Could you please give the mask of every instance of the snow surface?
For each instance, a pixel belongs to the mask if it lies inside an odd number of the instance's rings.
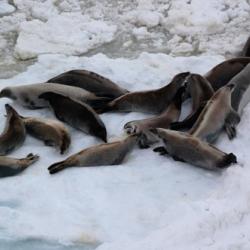
[[[147,249],[249,249],[250,191],[249,179],[250,171],[248,167],[250,138],[248,131],[248,125],[250,118],[250,106],[247,106],[239,125],[237,138],[231,142],[223,134],[218,145],[223,151],[236,153],[239,164],[219,173],[206,171],[153,153],[151,149],[145,150],[135,149],[122,165],[118,166],[69,169],[51,177],[46,168],[52,163],[63,159],[67,156],[89,146],[100,143],[97,139],[69,128],[72,135],[72,145],[67,155],[61,157],[55,149],[43,146],[41,142],[28,136],[23,147],[12,154],[14,156],[23,156],[31,152],[40,154],[41,159],[20,175],[16,177],[1,179],[0,186],[0,236],[2,240],[15,240],[38,239],[65,244],[80,244],[100,250]],[[27,71],[12,78],[0,81],[1,86],[14,85],[43,81],[67,69],[76,68],[83,68],[95,71],[118,83],[123,87],[133,90],[157,88],[167,83],[177,73],[188,70],[202,75],[225,58],[220,56],[174,57],[163,54],[142,53],[137,59],[112,59],[102,54],[89,57],[79,57],[59,55],[43,55],[38,57],[38,62],[29,67]],[[123,125],[130,120],[147,117],[138,113],[119,114],[109,113],[101,116],[106,125],[111,140],[121,136]],[[22,115],[54,117],[48,110],[29,110],[13,105]],[[0,112],[4,114],[4,104],[11,101],[0,98]],[[1,119],[0,126],[3,130],[5,119]]]
[[[250,250],[250,170],[248,166],[250,139],[248,125],[250,121],[250,105],[245,108],[238,130],[237,138],[230,142],[224,134],[216,145],[227,153],[232,152],[237,155],[239,163],[220,173],[206,171],[153,153],[151,149],[145,150],[135,149],[121,166],[69,169],[53,176],[49,175],[47,168],[50,164],[60,160],[86,147],[101,143],[96,139],[79,132],[69,127],[72,135],[72,145],[68,153],[62,157],[55,149],[47,147],[33,138],[27,137],[24,146],[11,154],[16,157],[22,157],[31,152],[40,154],[41,159],[20,175],[16,177],[1,179],[0,186],[0,249],[73,250],[83,249],[112,250],[173,250],[213,249],[220,250]],[[70,69],[88,69],[105,76],[129,90],[136,90],[157,88],[169,82],[175,74],[185,71],[204,74],[214,66],[230,56],[235,55],[241,50],[250,32],[250,0],[138,0],[132,1],[116,0],[38,0],[0,0],[0,76],[11,79],[0,79],[0,89],[5,86],[41,82]],[[110,140],[114,140],[123,135],[123,125],[128,121],[148,117],[146,114],[136,113],[121,114],[108,113],[101,116],[107,127]],[[46,109],[33,111],[14,105],[20,114],[53,118],[53,114]],[[0,99],[0,130],[4,129],[5,117],[4,103],[12,103],[7,99]],[[20,61],[36,57],[37,60]]]

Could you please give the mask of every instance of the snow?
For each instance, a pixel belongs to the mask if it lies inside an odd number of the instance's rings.
[[[220,173],[206,171],[153,153],[151,149],[143,150],[135,149],[120,166],[84,168],[72,168],[53,176],[49,175],[47,169],[49,165],[85,148],[100,143],[97,139],[79,132],[69,127],[72,137],[72,144],[68,153],[63,157],[53,148],[45,147],[42,142],[28,136],[23,147],[12,153],[13,157],[22,157],[31,152],[40,154],[41,159],[17,177],[1,179],[0,186],[0,249],[49,249],[146,250],[185,249],[248,250],[250,246],[250,187],[249,183],[250,171],[248,167],[250,139],[248,125],[250,121],[250,105],[244,109],[236,139],[230,142],[223,133],[216,146],[226,152],[236,154],[239,163]],[[175,74],[186,71],[203,74],[229,56],[235,55],[241,50],[246,39],[249,35],[250,7],[248,0],[214,0],[208,1],[190,0],[157,0],[115,1],[44,0],[40,1],[26,0],[18,0],[8,1],[2,0],[0,4],[0,73],[11,71],[20,72],[7,79],[0,79],[0,89],[6,86],[42,82],[70,69],[88,69],[109,78],[121,86],[132,91],[157,88],[168,83]],[[123,136],[123,125],[132,120],[145,118],[149,115],[138,113],[109,113],[100,115],[107,127],[109,141],[115,140]],[[18,112],[23,115],[53,118],[53,114],[47,110],[27,110],[13,103]],[[0,131],[4,129],[5,117],[4,103],[12,103],[7,99],[0,99]],[[20,61],[36,57],[25,70],[27,63]],[[185,107],[182,116],[189,109]]]
[[[216,249],[228,249],[236,244],[248,248],[250,234],[244,229],[248,227],[250,203],[249,197],[250,189],[248,184],[250,172],[247,168],[249,137],[247,130],[247,125],[250,119],[250,107],[247,106],[238,130],[238,137],[232,143],[223,135],[218,145],[224,151],[237,154],[239,164],[226,170],[221,174],[207,171],[174,161],[169,158],[157,156],[151,149],[145,150],[136,149],[130,154],[125,163],[119,166],[88,168],[72,168],[53,176],[49,175],[46,168],[51,164],[62,159],[75,152],[101,142],[96,139],[69,128],[72,135],[72,145],[67,155],[61,157],[55,149],[43,146],[41,142],[28,137],[23,147],[12,154],[21,157],[31,152],[40,154],[41,160],[18,176],[0,180],[0,234],[2,239],[39,239],[66,244],[77,244],[90,245],[99,250],[126,249],[195,249],[207,249],[213,245]],[[42,81],[71,68],[85,68],[101,74],[129,89],[133,90],[157,88],[167,83],[177,72],[189,71],[203,74],[224,59],[220,56],[174,57],[163,54],[142,53],[137,59],[113,58],[100,54],[89,57],[80,57],[61,55],[40,55],[37,61],[24,72],[10,79],[0,80],[1,86],[14,85]],[[121,137],[123,124],[131,120],[147,117],[147,115],[138,113],[120,114],[109,113],[101,116],[107,128],[110,140]],[[21,114],[46,117],[54,117],[47,109],[33,111],[14,105]],[[1,98],[0,103],[1,114],[4,114],[4,104],[9,100]],[[227,233],[234,235],[234,239],[224,240]],[[3,130],[5,120],[3,118],[0,124]]]

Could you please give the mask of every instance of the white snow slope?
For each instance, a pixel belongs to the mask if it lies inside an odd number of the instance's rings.
[[[228,153],[232,152],[238,157],[238,163],[220,173],[206,171],[153,153],[151,149],[143,150],[135,149],[121,166],[82,168],[68,169],[52,176],[46,171],[49,165],[85,148],[100,143],[97,139],[77,131],[69,127],[72,137],[72,145],[66,156],[61,156],[57,151],[30,137],[26,138],[25,145],[10,155],[21,158],[30,152],[40,154],[40,160],[18,176],[0,179],[0,249],[60,249],[73,249],[80,244],[80,249],[115,250],[183,250],[211,249],[222,250],[250,250],[250,176],[249,159],[250,135],[248,127],[250,120],[250,104],[245,109],[238,127],[237,137],[231,142],[223,133],[216,146]],[[250,6],[248,0],[220,0],[202,1],[168,0],[104,1],[53,0],[37,1],[27,0],[0,1],[0,52],[7,55],[0,65],[9,64],[8,35],[13,31],[18,37],[14,39],[15,57],[23,59],[37,57],[37,61],[24,72],[20,73],[9,79],[0,79],[0,89],[4,87],[45,81],[54,76],[70,69],[88,69],[107,77],[122,86],[132,91],[156,88],[168,83],[175,74],[185,71],[203,74],[225,59],[227,53],[233,54],[239,51],[249,34]],[[101,53],[87,57],[80,55],[97,47],[104,47],[106,43],[113,42],[120,39],[120,47],[136,50],[135,44],[139,45],[139,51],[154,47],[156,52],[162,48],[170,53],[138,53],[140,55],[129,60],[124,53],[115,59]],[[140,113],[108,113],[101,116],[107,128],[110,141],[122,136],[124,123],[148,116]],[[19,114],[46,117],[54,117],[50,110],[27,110],[13,103]],[[61,248],[32,247],[26,244],[30,240],[38,240],[39,244],[45,242],[60,243]],[[0,131],[4,129],[5,119],[4,103],[12,103],[9,99],[0,99]],[[11,247],[5,242],[15,242]],[[124,32],[132,35],[124,37]],[[174,57],[178,55],[186,55],[186,57]],[[188,56],[193,54],[201,54],[198,56]],[[113,46],[113,51],[120,48]]]

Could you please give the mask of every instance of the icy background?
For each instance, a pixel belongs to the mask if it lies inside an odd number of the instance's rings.
[[[21,157],[31,152],[40,154],[41,159],[20,175],[12,178],[0,179],[0,249],[82,250],[146,250],[187,249],[250,250],[250,177],[249,160],[250,136],[248,129],[250,118],[250,106],[247,106],[238,129],[238,137],[231,142],[222,134],[217,146],[228,153],[232,152],[237,155],[239,164],[221,173],[208,172],[155,154],[150,149],[133,151],[122,166],[68,169],[54,176],[48,174],[47,168],[50,164],[82,149],[100,142],[94,138],[69,128],[72,135],[72,145],[67,155],[62,157],[52,148],[46,147],[39,141],[28,136],[23,147],[12,153],[16,157]],[[150,89],[159,87],[167,83],[176,74],[183,71],[189,71],[203,74],[220,62],[239,53],[250,33],[250,2],[246,0],[129,0],[101,0],[49,0],[45,1],[17,0],[0,0],[0,79],[1,88],[9,85],[42,82],[64,71],[77,68],[92,70],[107,77],[130,90]],[[130,120],[147,117],[140,113],[119,114],[109,113],[101,116],[106,125],[110,140],[122,136],[123,125]],[[54,117],[48,110],[31,111],[15,105],[20,114],[47,117]],[[4,126],[4,104],[11,101],[0,98],[1,132]]]

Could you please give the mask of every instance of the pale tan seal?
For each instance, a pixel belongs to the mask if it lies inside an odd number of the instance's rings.
[[[228,167],[230,164],[237,163],[236,156],[232,153],[227,154],[218,149],[211,145],[187,133],[165,129],[158,128],[153,130],[162,140],[164,143],[164,147],[159,147],[154,149],[155,152],[158,152],[163,155],[168,154],[173,157],[174,160],[190,163],[191,164],[205,169],[212,170],[222,169]]]
[[[136,145],[138,137],[137,135],[131,135],[122,140],[110,143],[102,144],[85,149],[67,158],[66,160],[52,164],[48,169],[50,174],[54,174],[66,168],[75,166],[88,167],[98,166],[117,165],[121,164],[126,156],[133,148]]]

